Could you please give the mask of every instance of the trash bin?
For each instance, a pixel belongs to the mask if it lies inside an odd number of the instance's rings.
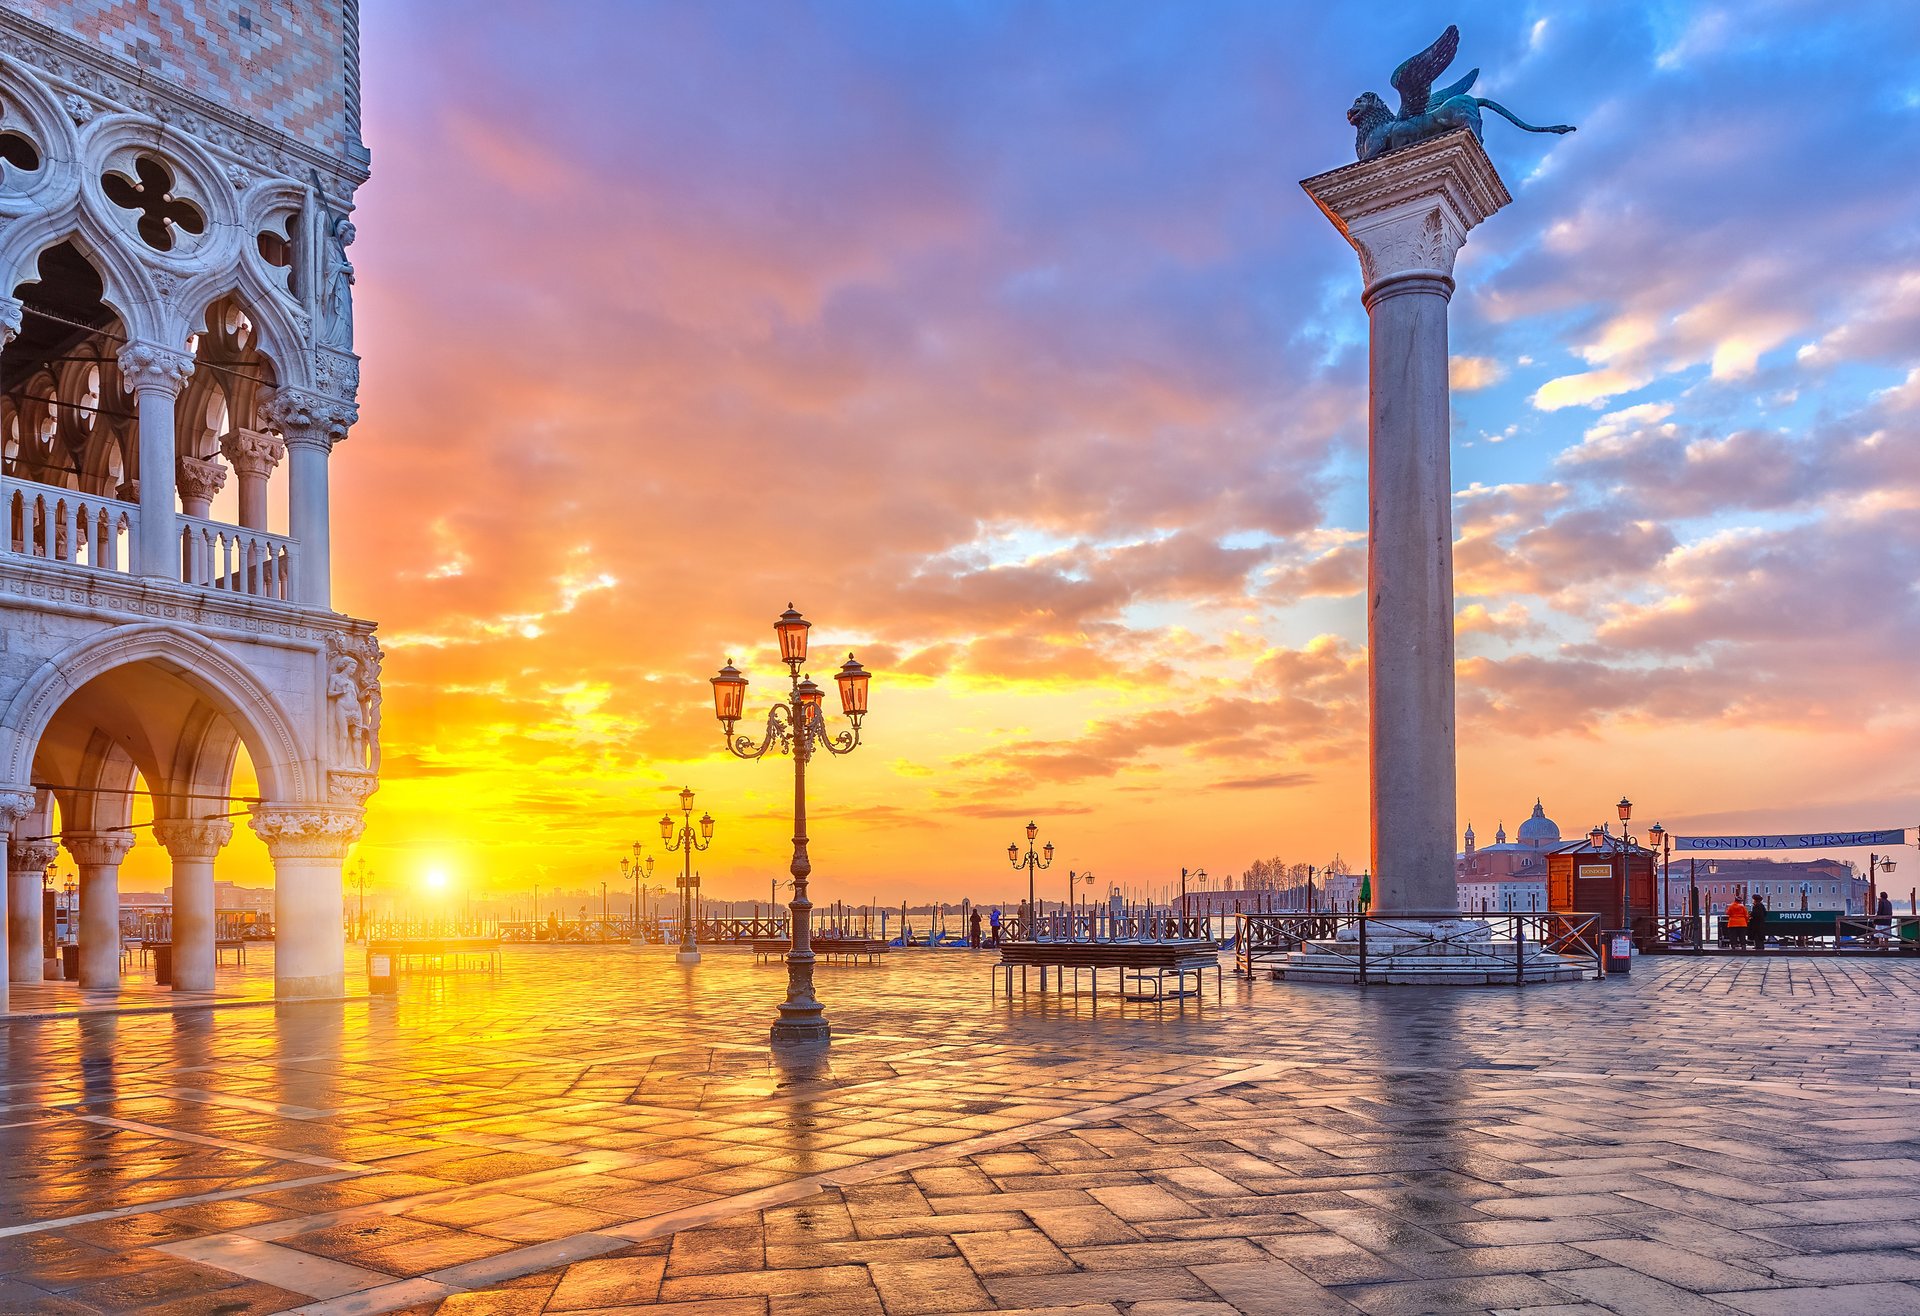
[[[396,993],[397,986],[393,970],[392,955],[386,952],[376,952],[369,950],[366,958],[369,993]]]
[[[168,942],[149,943],[148,948],[153,954],[154,978],[157,985],[172,985],[172,944]]]
[[[63,979],[67,981],[77,981],[79,976],[79,955],[80,949],[77,944],[63,944],[60,949]]]
[[[1631,931],[1624,929],[1607,930],[1603,935],[1603,952],[1607,976],[1630,974],[1633,952],[1633,941]]]

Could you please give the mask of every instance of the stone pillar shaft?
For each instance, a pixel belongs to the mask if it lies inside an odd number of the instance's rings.
[[[1369,288],[1370,360],[1368,618],[1371,844],[1379,907],[1385,912],[1404,910],[1452,911],[1456,900],[1453,839],[1456,807],[1453,597],[1447,327],[1451,279],[1411,274]]]
[[[120,986],[120,939],[118,885],[118,867],[133,845],[133,836],[123,833],[70,834],[63,839],[78,868],[79,926],[79,983],[83,990],[117,991]]]
[[[124,385],[137,399],[140,516],[134,555],[135,572],[146,577],[175,578],[181,565],[176,520],[176,396],[193,371],[193,358],[185,353],[151,343],[128,342],[118,355]]]
[[[1377,913],[1454,912],[1458,898],[1454,870],[1456,816],[1453,596],[1447,315],[1456,255],[1471,229],[1512,199],[1477,139],[1464,130],[1311,178],[1301,184],[1360,257],[1370,334],[1368,638],[1372,871]]]
[[[360,809],[316,806],[262,805],[254,809],[252,825],[269,850],[275,868],[275,992],[277,1000],[339,996],[344,992],[343,865],[348,850],[361,834],[362,816]]]
[[[33,983],[43,981],[45,974],[45,949],[43,919],[44,871],[57,857],[57,844],[52,841],[16,841],[9,848],[9,897],[7,905],[8,977],[15,982]]]
[[[213,992],[216,984],[216,924],[214,863],[219,852],[232,837],[232,823],[226,820],[164,819],[154,822],[154,838],[168,850],[172,869],[172,988],[177,991]]]
[[[329,446],[319,442],[297,441],[289,442],[289,534],[298,542],[294,572],[297,601],[316,607],[330,607],[330,516],[328,478]]]

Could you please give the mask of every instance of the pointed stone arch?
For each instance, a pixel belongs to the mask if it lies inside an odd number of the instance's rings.
[[[155,662],[191,688],[230,721],[248,750],[265,797],[290,803],[325,802],[325,788],[314,765],[316,761],[277,697],[234,655],[207,637],[161,623],[144,623],[118,627],[72,645],[40,666],[0,712],[0,780],[28,781],[36,748],[59,709],[92,679],[129,665]]]

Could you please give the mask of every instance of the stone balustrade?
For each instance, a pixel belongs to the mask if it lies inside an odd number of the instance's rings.
[[[294,541],[288,537],[190,516],[179,515],[184,583],[259,598],[290,600],[293,596],[292,580]]]
[[[12,554],[127,574],[135,568],[132,558],[139,516],[139,506],[108,497],[86,494],[13,477],[0,477],[0,507],[4,508],[8,530],[5,546]]]

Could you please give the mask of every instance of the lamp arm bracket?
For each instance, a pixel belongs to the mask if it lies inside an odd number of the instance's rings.
[[[852,729],[835,736],[829,730],[823,713],[816,708],[809,731],[808,757],[814,750],[824,749],[831,755],[840,756],[850,753],[860,744],[859,728],[856,724]]]
[[[769,708],[766,731],[762,739],[756,744],[751,736],[733,736],[729,728],[722,735],[729,751],[736,757],[747,760],[758,760],[773,752],[785,752],[790,748],[792,736],[789,730],[790,716],[786,704],[776,703]]]

